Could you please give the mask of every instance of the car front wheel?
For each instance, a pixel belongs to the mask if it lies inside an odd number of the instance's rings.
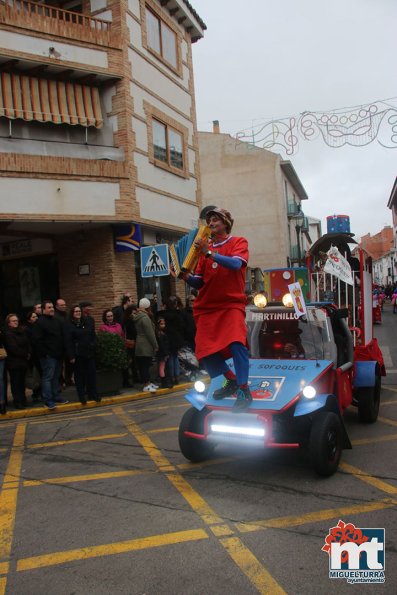
[[[323,412],[318,414],[313,422],[310,434],[309,447],[309,451],[311,463],[314,469],[319,475],[327,477],[335,473],[338,467],[342,451],[342,425],[340,419],[335,413],[329,412]]]
[[[180,423],[178,435],[180,449],[185,458],[186,458],[192,462],[200,462],[209,458],[213,452],[215,446],[202,439],[195,438],[191,436],[186,435],[185,432],[190,432],[198,434],[203,434],[204,430],[204,420],[209,411],[204,408],[201,412],[194,408],[190,408],[184,415]]]

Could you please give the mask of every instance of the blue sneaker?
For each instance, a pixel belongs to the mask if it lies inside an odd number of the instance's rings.
[[[47,408],[51,410],[56,408],[56,403],[52,402],[46,402],[46,404]]]
[[[236,412],[242,411],[248,408],[252,401],[252,396],[249,387],[243,388],[239,387],[236,393],[236,400],[231,411]]]

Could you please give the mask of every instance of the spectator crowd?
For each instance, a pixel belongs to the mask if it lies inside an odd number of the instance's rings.
[[[169,297],[162,308],[158,308],[155,296],[150,300],[145,297],[134,303],[130,293],[123,294],[119,305],[105,310],[102,314],[102,323],[96,328],[92,302],[84,301],[69,307],[64,299],[59,298],[54,302],[45,299],[42,304],[35,304],[24,318],[13,312],[7,315],[0,326],[0,414],[6,414],[7,408],[24,409],[27,405],[27,393],[33,405],[45,405],[49,410],[68,402],[62,395],[62,388],[74,385],[79,400],[83,405],[89,400],[100,401],[96,377],[96,350],[98,333],[111,333],[118,336],[126,355],[127,366],[122,370],[123,387],[128,388],[139,384],[144,392],[154,393],[160,388],[170,388],[179,382],[182,374],[189,375],[199,367],[194,355],[195,324],[193,317],[192,307],[195,296],[193,290],[184,305],[178,296]]]

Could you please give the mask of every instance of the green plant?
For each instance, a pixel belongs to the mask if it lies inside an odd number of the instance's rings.
[[[128,364],[126,351],[123,339],[117,334],[106,332],[97,332],[96,353],[96,365],[98,369],[117,369],[121,370],[127,368]]]

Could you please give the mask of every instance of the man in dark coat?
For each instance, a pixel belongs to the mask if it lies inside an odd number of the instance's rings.
[[[40,360],[40,364],[42,369],[42,397],[49,409],[55,408],[57,404],[64,404],[68,402],[58,396],[59,386],[59,379],[61,371],[63,358],[65,353],[64,338],[64,330],[62,322],[55,317],[54,304],[50,301],[44,301],[42,305],[42,314],[33,327],[33,342],[36,353]]]

